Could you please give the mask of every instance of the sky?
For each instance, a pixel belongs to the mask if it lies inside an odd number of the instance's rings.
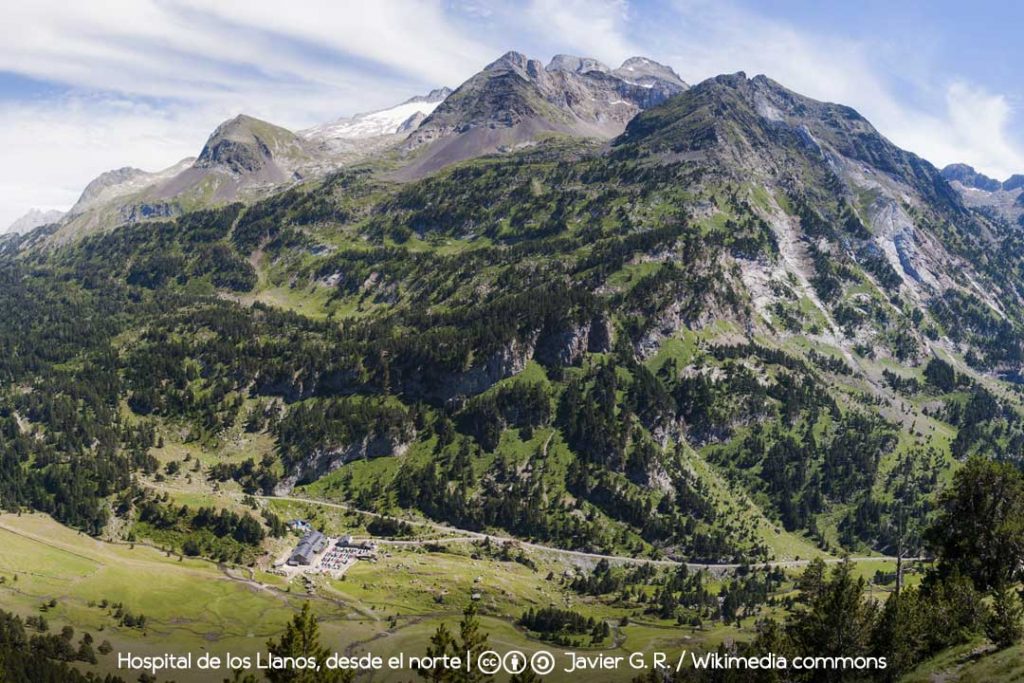
[[[763,74],[804,95],[854,106],[889,139],[938,165],[963,161],[998,179],[1024,171],[1024,49],[1019,30],[1024,23],[1024,3],[870,0],[856,2],[716,0],[294,0],[105,0],[101,2],[35,1],[0,5],[0,218],[0,230],[31,208],[69,209],[90,179],[104,171],[128,165],[155,172],[197,153],[217,123],[243,112],[295,130],[360,112],[383,108],[442,85],[454,87],[511,48],[547,62],[556,53],[592,56],[614,67],[632,55],[646,56],[671,66],[690,84],[721,73]]]

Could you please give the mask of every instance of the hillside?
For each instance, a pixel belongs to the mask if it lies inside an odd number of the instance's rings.
[[[774,556],[764,529],[805,535],[823,546],[886,550],[895,471],[933,483],[914,487],[919,506],[956,458],[984,447],[1010,451],[1020,442],[1017,389],[996,379],[1016,374],[1021,356],[1019,282],[1000,265],[1017,251],[1015,236],[965,207],[935,168],[887,142],[854,111],[805,99],[764,78],[738,74],[709,80],[634,118],[608,151],[586,143],[553,141],[506,157],[482,159],[411,184],[395,184],[364,172],[341,172],[318,186],[286,192],[261,202],[116,230],[53,254],[31,250],[7,263],[7,295],[20,297],[9,321],[48,303],[55,281],[69,282],[67,297],[96,308],[96,333],[43,345],[53,329],[7,327],[12,382],[38,391],[8,396],[19,420],[18,440],[39,428],[73,443],[85,458],[96,450],[73,433],[118,427],[100,406],[126,401],[136,428],[160,432],[175,424],[210,444],[236,420],[251,420],[278,444],[263,490],[286,490],[331,471],[342,496],[366,497],[345,481],[345,461],[403,456],[375,485],[395,504],[475,528],[495,527],[576,547],[667,552],[706,560]],[[296,138],[239,118],[213,136],[192,169],[233,175],[281,175],[280,160],[303,149]],[[46,426],[47,404],[64,400],[54,382],[92,381],[46,369],[82,357],[105,378],[92,410],[61,413],[65,427]],[[216,292],[240,301],[268,301],[319,314],[309,319],[261,305],[241,306]],[[64,521],[99,523],[98,513],[79,509]],[[532,510],[522,513],[487,505],[510,499]],[[698,473],[708,465],[724,479],[721,484]],[[422,486],[424,476],[461,485]],[[17,275],[32,260],[33,278]],[[114,441],[105,457],[122,458]]]

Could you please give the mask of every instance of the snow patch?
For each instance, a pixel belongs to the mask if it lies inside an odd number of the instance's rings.
[[[299,132],[299,136],[309,140],[359,139],[398,133],[404,123],[417,114],[428,116],[440,104],[441,100],[433,102],[419,101],[407,102],[388,109],[362,114],[313,127]]]

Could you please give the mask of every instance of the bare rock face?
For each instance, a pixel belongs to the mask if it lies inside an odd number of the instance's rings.
[[[128,182],[146,175],[145,171],[132,167],[123,167],[102,173],[94,179],[86,186],[72,211],[73,212],[96,199],[108,188]]]
[[[218,166],[225,167],[235,173],[241,174],[258,172],[273,160],[273,155],[263,142],[257,138],[247,141],[234,140],[227,138],[221,138],[217,140],[211,140],[204,148],[196,164],[197,168],[213,168]]]
[[[628,84],[639,86],[639,90],[634,89],[629,92],[632,100],[636,102],[641,109],[646,109],[660,104],[688,87],[671,67],[666,66],[644,57],[633,57],[628,59],[617,69],[610,73]]]
[[[607,66],[595,59],[586,57],[582,57],[560,54],[553,57],[551,61],[545,68],[548,71],[562,71],[573,72],[583,74],[592,71],[596,71],[607,73],[611,71]]]
[[[596,317],[590,322],[548,334],[540,339],[536,347],[534,358],[539,362],[551,368],[576,364],[586,352],[599,353],[610,351],[612,340],[611,322],[607,319],[602,317]]]
[[[241,115],[221,124],[210,137],[193,167],[207,169],[222,168],[239,175],[256,174],[271,166],[279,166],[281,176],[285,174],[284,167],[289,167],[308,156],[302,140],[295,134],[285,129],[249,116]]]
[[[534,344],[531,340],[525,343],[514,342],[507,347],[495,353],[479,365],[474,366],[463,372],[450,374],[434,388],[424,387],[426,394],[447,402],[460,397],[475,395],[482,392],[500,380],[510,377],[522,371],[533,354]]]
[[[168,218],[172,218],[181,214],[181,209],[172,203],[164,202],[158,202],[150,203],[142,202],[144,203],[125,205],[121,210],[121,221],[125,223],[132,223],[150,219]]]
[[[296,485],[304,482],[313,481],[352,461],[399,455],[403,454],[408,447],[408,443],[388,435],[370,435],[357,442],[343,447],[312,453],[299,464],[292,473],[280,480],[274,490],[274,494],[280,496],[290,494]]]
[[[942,170],[943,176],[959,194],[961,199],[965,205],[1002,218],[1012,225],[1024,226],[1024,174],[1014,174],[1004,181],[1000,182],[975,171],[971,166],[964,164],[951,164]]]
[[[573,364],[579,360],[587,350],[589,345],[590,325],[578,325],[578,326],[549,335],[541,340],[536,349],[535,357],[537,361],[547,366],[558,367]]]
[[[396,132],[400,134],[405,133],[409,133],[415,130],[426,119],[426,115],[421,112],[417,111],[399,125]]]
[[[615,69],[612,73],[627,82],[643,84],[656,85],[661,83],[674,85],[685,90],[687,86],[671,67],[656,62],[647,58],[638,56],[627,59],[619,68]]]

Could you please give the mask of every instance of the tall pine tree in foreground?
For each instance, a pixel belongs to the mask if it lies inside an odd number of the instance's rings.
[[[331,652],[320,643],[318,623],[311,610],[310,603],[306,602],[299,613],[295,615],[278,641],[270,640],[267,645],[270,654],[282,657],[308,658],[313,657],[322,667]],[[355,674],[349,670],[299,670],[286,668],[269,670],[267,677],[270,683],[351,683]]]
[[[430,668],[424,667],[418,670],[419,675],[426,680],[435,683],[489,683],[494,680],[494,676],[482,674],[476,667],[476,661],[480,654],[487,649],[488,635],[482,630],[475,605],[470,603],[464,611],[459,630],[459,640],[455,639],[445,624],[439,626],[432,637],[426,653],[429,657],[440,657],[444,656],[464,658],[468,652],[473,662],[473,669],[469,671],[464,661],[459,669],[440,666]],[[536,678],[526,678],[522,681],[532,681]]]

